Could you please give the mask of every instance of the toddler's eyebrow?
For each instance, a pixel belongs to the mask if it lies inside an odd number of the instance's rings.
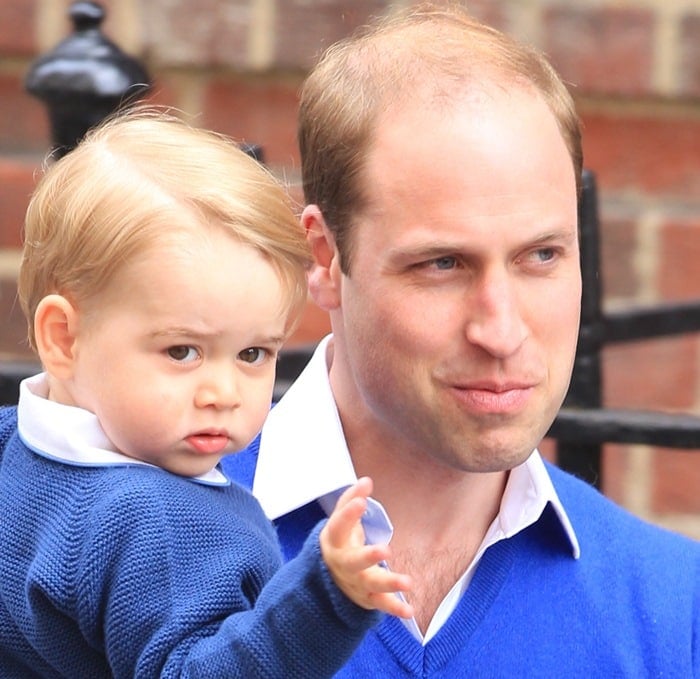
[[[153,339],[164,338],[181,338],[185,337],[195,339],[204,339],[219,336],[223,334],[221,331],[205,331],[186,326],[174,326],[153,331],[150,335]],[[260,334],[254,336],[249,342],[251,345],[260,344],[282,345],[287,338],[286,335],[280,334]]]
[[[180,337],[184,336],[196,338],[203,338],[215,336],[221,334],[219,331],[208,331],[198,330],[192,327],[184,326],[173,326],[156,330],[155,330],[150,333],[151,337],[155,338]]]

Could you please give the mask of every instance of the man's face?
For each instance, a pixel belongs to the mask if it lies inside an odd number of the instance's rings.
[[[581,292],[575,179],[571,160],[553,117],[543,102],[529,91],[492,88],[483,95],[450,105],[446,111],[416,106],[390,111],[381,118],[368,158],[364,180],[370,206],[357,216],[353,229],[353,253],[349,276],[334,270],[340,305],[330,312],[336,337],[331,380],[344,424],[359,423],[395,451],[430,459],[463,471],[493,471],[511,468],[526,458],[548,430],[568,388],[578,331]]]

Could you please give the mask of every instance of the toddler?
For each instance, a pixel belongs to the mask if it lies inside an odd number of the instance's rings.
[[[141,110],[116,116],[88,134],[76,149],[47,169],[29,204],[18,291],[29,326],[29,337],[45,372],[22,382],[18,406],[0,409],[0,674],[4,677],[321,677],[335,674],[382,611],[410,617],[412,608],[394,593],[409,588],[409,579],[379,566],[388,556],[387,545],[365,545],[361,519],[372,482],[364,478],[342,495],[332,516],[313,531],[298,558],[283,566],[275,531],[250,493],[226,478],[218,464],[224,455],[244,448],[259,431],[270,407],[277,355],[306,301],[307,246],[286,194],[265,169],[224,138],[158,112]]]

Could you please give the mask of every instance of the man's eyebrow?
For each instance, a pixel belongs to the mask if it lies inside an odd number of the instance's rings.
[[[446,241],[400,245],[388,250],[389,258],[405,258],[418,257],[428,259],[451,255],[469,254],[469,244],[465,242]],[[578,230],[576,225],[548,230],[531,238],[523,240],[518,247],[529,247],[556,242],[574,242],[578,240]]]
[[[430,243],[400,246],[389,249],[388,253],[390,258],[393,257],[419,256],[429,258],[443,256],[447,254],[460,252],[464,250],[464,244],[451,243],[447,242],[442,242],[438,243]]]
[[[578,227],[575,223],[573,226],[569,226],[546,232],[528,241],[534,245],[556,241],[573,241],[578,239]]]

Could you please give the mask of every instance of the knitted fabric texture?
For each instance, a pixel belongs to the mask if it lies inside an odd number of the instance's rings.
[[[4,679],[38,677],[278,677],[324,677],[338,670],[379,615],[357,607],[336,588],[320,556],[317,524],[299,555],[280,570],[281,560],[276,533],[249,492],[238,485],[219,487],[202,485],[153,467],[79,467],[51,460],[30,451],[17,437],[15,407],[0,409],[0,514],[0,675]]]
[[[472,677],[602,677],[662,677],[685,678],[700,677],[700,544],[641,521],[603,497],[595,489],[550,464],[547,469],[576,532],[581,549],[580,559],[573,558],[569,541],[550,505],[535,525],[489,548],[479,563],[473,579],[448,621],[428,643],[422,646],[398,619],[387,617],[367,635],[349,661],[335,676],[350,679],[373,677],[450,679]],[[280,518],[276,523],[283,550],[288,557],[295,555],[322,512],[316,501]],[[246,450],[223,461],[225,472],[245,485],[251,485],[259,446],[259,438]]]

